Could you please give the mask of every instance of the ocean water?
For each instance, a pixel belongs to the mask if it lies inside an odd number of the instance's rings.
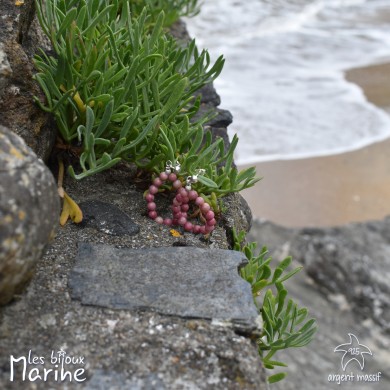
[[[297,158],[332,154],[355,149],[390,136],[390,116],[381,109],[368,102],[359,86],[345,81],[344,70],[365,65],[382,63],[390,61],[390,0],[204,0],[201,13],[194,18],[186,20],[190,34],[196,38],[198,46],[209,50],[214,59],[222,53],[226,59],[225,69],[215,83],[222,100],[222,107],[233,112],[234,122],[229,128],[230,135],[237,133],[240,139],[235,160],[241,164],[277,159]]]

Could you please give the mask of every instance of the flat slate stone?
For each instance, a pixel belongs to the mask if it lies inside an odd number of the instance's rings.
[[[138,234],[140,230],[139,226],[133,222],[131,218],[127,214],[122,211],[115,205],[97,200],[91,200],[80,203],[80,207],[83,213],[83,221],[80,227],[92,227],[104,233],[115,236],[134,235]]]
[[[203,249],[192,247],[171,247],[140,249],[119,249],[112,246],[79,243],[75,267],[70,273],[69,282],[72,298],[80,300],[82,304],[100,306],[115,309],[149,309],[163,314],[189,318],[199,318],[226,321],[243,330],[249,332],[256,329],[257,310],[253,302],[250,285],[239,276],[238,268],[246,262],[246,257],[237,251]]]

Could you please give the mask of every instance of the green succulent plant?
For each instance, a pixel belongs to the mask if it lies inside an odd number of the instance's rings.
[[[195,117],[200,108],[200,98],[194,98],[195,92],[215,79],[222,71],[224,60],[221,55],[213,65],[207,50],[199,52],[194,40],[181,48],[164,29],[181,16],[195,15],[200,10],[196,0],[35,0],[38,19],[53,48],[53,54],[42,51],[34,58],[37,71],[35,77],[46,97],[45,101],[34,98],[42,109],[54,115],[63,142],[81,151],[78,161],[82,172],[76,173],[72,165],[67,170],[73,178],[80,179],[110,168],[122,160],[134,163],[140,168],[156,174],[163,171],[167,161],[181,164],[181,177],[197,174],[196,189],[215,210],[219,208],[218,197],[253,186],[258,180],[254,167],[238,172],[232,160],[238,141],[237,135],[233,137],[231,144],[227,146],[222,138],[216,138],[203,126],[211,116]],[[272,272],[266,248],[255,256],[256,243],[244,244],[245,233],[234,234],[234,249],[243,251],[248,259],[248,265],[241,270],[241,276],[251,284],[254,297],[264,322],[263,332],[258,341],[259,353],[266,367],[272,369],[277,366],[285,366],[282,362],[271,360],[274,354],[282,349],[307,345],[316,332],[315,319],[307,320],[308,310],[299,307],[290,299],[286,302],[287,291],[283,283],[301,269],[297,268],[286,273],[292,258],[287,258]],[[59,188],[64,198],[64,207],[61,218],[64,224],[70,215],[76,221],[83,219],[81,211],[62,188],[64,165],[60,160]],[[268,378],[270,383],[283,379],[286,373],[279,373]],[[264,296],[262,305],[257,303],[258,296]]]
[[[245,243],[245,232],[238,233],[233,230],[234,250],[243,252],[248,260],[248,264],[240,270],[241,277],[251,284],[254,299],[263,320],[263,326],[262,333],[257,341],[259,353],[264,365],[268,369],[273,369],[278,366],[287,367],[284,363],[272,359],[276,352],[284,349],[302,347],[310,343],[315,335],[317,328],[315,319],[308,319],[308,309],[300,308],[291,298],[287,299],[288,295],[284,282],[300,271],[303,267],[298,267],[290,271],[286,271],[293,261],[291,257],[286,258],[272,271],[270,265],[272,258],[268,256],[268,250],[264,246],[256,256],[257,242]],[[268,377],[270,384],[285,379],[286,373],[282,372]],[[262,297],[262,304],[258,303],[259,297]]]
[[[182,162],[183,175],[195,174],[196,170],[205,167],[205,176],[199,176],[199,190],[207,194],[222,195],[252,186],[257,180],[253,168],[239,173],[233,163],[233,155],[237,142],[236,136],[227,151],[222,139],[213,140],[210,132],[203,132],[203,125],[209,117],[193,118],[199,109],[200,98],[194,98],[194,94],[204,85],[213,81],[221,73],[224,61],[221,55],[213,65],[207,50],[198,51],[194,39],[185,47],[179,47],[173,38],[164,32],[164,12],[160,11],[155,18],[148,7],[142,9],[139,15],[133,16],[131,10],[137,2],[126,0],[68,0],[36,0],[38,18],[44,31],[51,41],[56,55],[49,55],[42,51],[34,60],[38,71],[35,77],[46,95],[46,103],[35,99],[42,109],[54,114],[60,133],[65,143],[83,146],[79,161],[82,172],[77,173],[71,165],[68,170],[73,178],[80,179],[112,167],[120,161],[133,162],[140,168],[155,172],[160,172],[167,160]],[[150,7],[154,2],[147,1]]]
[[[77,139],[83,142],[84,151],[81,160],[83,171],[82,177],[108,168],[123,158],[139,162],[151,156],[160,125],[179,123],[184,116],[191,117],[197,110],[198,103],[192,104],[193,92],[214,79],[222,69],[224,59],[220,58],[209,71],[210,60],[207,51],[198,54],[194,42],[184,49],[178,48],[173,39],[162,33],[164,13],[160,13],[151,35],[147,32],[146,21],[149,17],[145,8],[137,20],[130,18],[129,1],[120,2],[104,1],[60,1],[48,0],[44,11],[42,2],[38,0],[38,14],[45,32],[50,37],[57,56],[48,56],[42,52],[35,62],[39,72],[35,76],[46,95],[47,105],[38,102],[42,108],[54,114],[64,141],[69,143]]]
[[[136,16],[141,14],[144,7],[148,6],[151,12],[152,20],[157,18],[156,17],[161,10],[164,10],[166,17],[165,16],[164,26],[170,26],[181,17],[192,17],[197,15],[200,11],[200,7],[197,0],[134,0],[130,2],[131,11],[133,16]]]
[[[38,19],[44,32],[51,41],[53,53],[40,52],[35,58],[35,64],[38,71],[35,76],[45,95],[45,101],[35,100],[42,109],[54,115],[61,136],[60,145],[64,143],[79,156],[78,162],[68,167],[69,174],[77,180],[107,170],[121,161],[133,162],[141,169],[156,174],[163,171],[168,160],[182,165],[180,177],[184,184],[186,175],[193,177],[201,171],[193,185],[217,213],[222,206],[217,197],[252,186],[257,182],[254,167],[238,172],[233,162],[233,156],[238,140],[236,136],[228,147],[221,138],[215,138],[210,131],[205,131],[203,127],[213,114],[197,115],[200,105],[200,96],[195,98],[196,92],[205,85],[212,82],[222,71],[224,60],[221,55],[213,64],[206,50],[199,52],[194,40],[180,46],[165,30],[165,13],[159,8],[176,6],[179,13],[195,12],[196,2],[145,1],[146,7],[140,8],[142,3],[129,0],[35,0]],[[70,216],[75,223],[82,219],[82,212],[59,184],[60,194],[65,200],[61,220],[63,225]],[[64,169],[60,158],[61,181]]]

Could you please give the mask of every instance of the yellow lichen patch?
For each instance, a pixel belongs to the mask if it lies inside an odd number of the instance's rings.
[[[34,134],[39,135],[41,132],[43,127],[46,123],[47,118],[43,115],[42,115],[39,117],[34,118],[33,129]]]
[[[18,151],[15,147],[11,145],[9,152],[11,154],[15,157],[19,159],[24,159],[24,158],[23,154]]]
[[[15,3],[16,6],[20,6],[24,5],[24,0],[16,0]]]
[[[22,210],[21,209],[18,213],[19,220],[23,221],[25,219],[26,215],[26,213]]]
[[[20,251],[20,243],[24,241],[18,236],[12,236],[14,237],[10,237],[4,240],[2,244],[3,248],[4,248],[14,254],[16,253],[19,248]]]
[[[170,232],[173,237],[182,237],[181,233],[174,229],[171,229]]]
[[[2,219],[1,224],[7,224],[12,222],[13,220],[12,216],[8,214],[9,215],[7,215]]]

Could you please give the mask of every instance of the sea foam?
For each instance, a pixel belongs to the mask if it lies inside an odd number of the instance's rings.
[[[239,164],[243,164],[276,159],[286,159],[333,154],[355,149],[390,136],[390,117],[380,108],[368,102],[360,87],[345,80],[344,73],[347,69],[371,64],[388,62],[390,58],[390,2],[383,0],[322,0],[287,0],[270,1],[205,0],[200,16],[187,20],[190,34],[196,38],[198,46],[208,48],[214,58],[223,53],[227,59],[223,73],[214,83],[222,98],[222,106],[232,111],[235,120],[229,129],[230,134],[237,133],[240,139],[236,159]]]

